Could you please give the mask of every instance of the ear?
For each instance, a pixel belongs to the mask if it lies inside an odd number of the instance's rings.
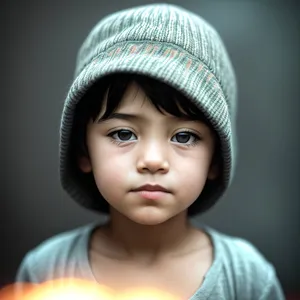
[[[78,165],[80,169],[83,173],[90,173],[92,170],[92,166],[90,160],[86,156],[82,156],[80,157],[79,157],[78,161]]]
[[[207,179],[211,180],[215,180],[219,175],[219,165],[217,163],[213,163],[213,165],[212,163],[208,172]]]

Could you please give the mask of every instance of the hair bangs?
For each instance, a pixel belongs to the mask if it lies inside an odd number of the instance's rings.
[[[207,124],[209,124],[207,120],[197,106],[178,91],[172,87],[164,83],[142,75],[120,74],[116,74],[104,79],[104,83],[108,79],[109,85],[99,83],[95,84],[98,96],[95,95],[90,98],[99,100],[94,104],[97,104],[89,107],[93,108],[90,115],[93,121],[104,120],[117,110],[123,98],[126,91],[134,81],[138,86],[146,95],[146,100],[150,101],[159,112],[163,114],[169,114],[178,118],[181,118],[201,121]],[[107,89],[103,94],[103,88],[101,92],[97,88],[98,84]]]

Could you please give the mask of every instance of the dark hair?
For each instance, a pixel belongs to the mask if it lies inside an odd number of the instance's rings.
[[[73,126],[69,151],[69,166],[76,178],[76,184],[80,185],[96,202],[94,208],[96,210],[105,213],[109,213],[109,205],[99,192],[94,180],[93,173],[85,174],[79,168],[77,159],[81,156],[89,156],[86,144],[86,131],[88,122],[97,120],[104,103],[105,95],[107,92],[107,99],[106,108],[100,119],[108,118],[112,113],[116,111],[120,103],[125,92],[131,83],[134,82],[141,88],[147,97],[159,112],[164,113],[168,113],[177,117],[187,117],[194,120],[199,120],[205,123],[214,133],[216,140],[216,150],[213,157],[214,163],[218,163],[221,170],[220,148],[220,144],[218,136],[210,123],[198,107],[181,93],[172,87],[164,83],[144,75],[128,74],[123,73],[110,75],[100,79],[89,88],[77,105],[75,110]],[[206,201],[205,195],[215,186],[214,181],[207,180],[206,184],[199,198],[189,207],[188,212],[190,216],[202,212],[212,205]]]

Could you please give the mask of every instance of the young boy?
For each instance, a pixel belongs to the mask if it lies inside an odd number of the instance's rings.
[[[99,22],[87,37],[79,52],[74,81],[67,97],[62,115],[60,153],[61,179],[64,189],[82,206],[109,215],[108,222],[92,224],[55,236],[28,253],[21,264],[16,281],[39,283],[58,278],[79,278],[102,284],[120,293],[129,288],[155,288],[166,291],[183,299],[284,299],[274,268],[250,243],[241,239],[227,236],[208,227],[194,228],[189,221],[189,217],[202,213],[212,207],[228,188],[232,180],[236,156],[235,116],[236,112],[236,84],[234,71],[222,41],[214,29],[203,19],[188,11],[174,5],[157,4],[129,9],[110,15]]]

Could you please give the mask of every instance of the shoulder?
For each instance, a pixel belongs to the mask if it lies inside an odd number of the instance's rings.
[[[216,245],[217,255],[221,254],[223,258],[223,262],[229,267],[236,269],[241,269],[246,272],[250,272],[259,273],[264,272],[269,270],[270,264],[264,256],[253,244],[246,240],[238,237],[231,236],[214,231],[213,238]]]
[[[214,230],[209,230],[215,247],[215,259],[219,261],[222,265],[223,270],[226,275],[226,281],[229,287],[233,290],[235,295],[245,295],[249,296],[249,299],[284,299],[279,281],[278,281],[275,269],[271,262],[267,260],[263,254],[251,243],[244,239],[227,235]]]
[[[90,224],[75,229],[58,234],[46,240],[27,253],[23,260],[17,273],[17,281],[30,282],[40,282],[57,278],[69,276],[68,271],[75,268],[78,261],[78,256],[82,255],[87,244],[89,236],[94,226]]]

